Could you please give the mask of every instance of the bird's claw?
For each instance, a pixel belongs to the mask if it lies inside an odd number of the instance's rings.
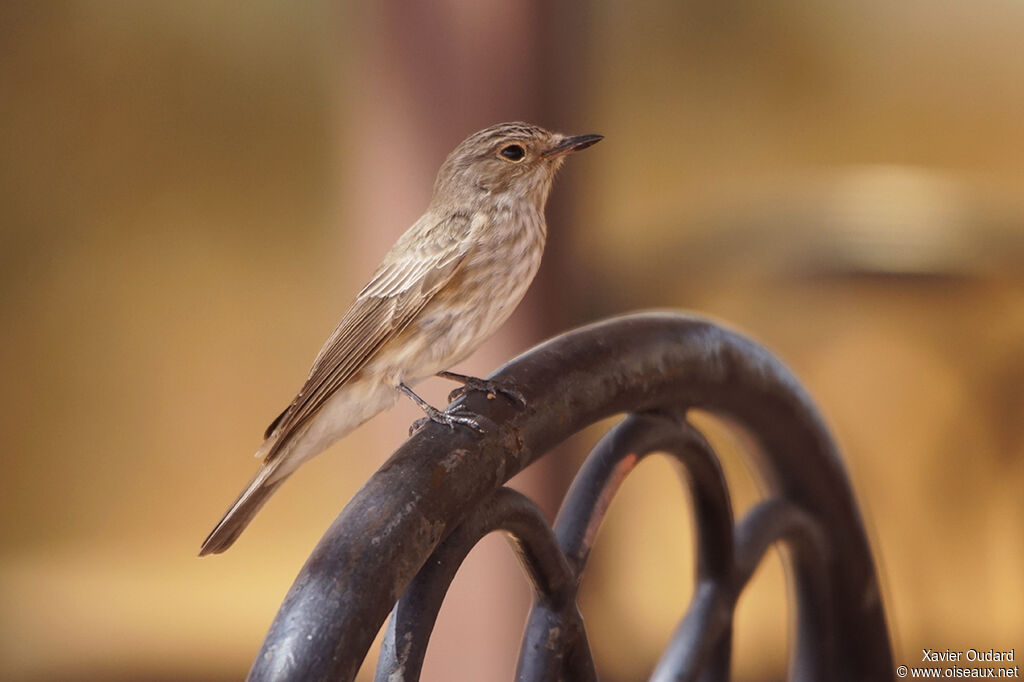
[[[413,422],[409,431],[410,436],[431,422],[447,425],[453,431],[456,425],[461,425],[466,427],[480,435],[486,433],[476,415],[456,407],[452,409],[438,410],[434,408],[426,412],[426,416],[420,418]]]
[[[488,399],[493,399],[499,394],[520,407],[525,408],[527,402],[523,394],[506,382],[468,377],[464,384],[450,392],[448,398],[450,403],[472,391],[481,391],[486,393]]]

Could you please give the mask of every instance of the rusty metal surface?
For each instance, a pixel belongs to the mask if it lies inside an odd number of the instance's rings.
[[[727,486],[717,458],[701,434],[686,422],[673,415],[630,415],[606,435],[588,456],[569,489],[555,523],[555,531],[560,547],[573,569],[578,587],[595,537],[608,506],[622,482],[644,457],[655,452],[667,454],[681,463],[693,499],[698,558],[696,579],[699,585],[714,583],[729,584],[733,569],[733,521]],[[726,599],[715,599],[715,609],[706,604],[707,615],[698,620],[691,619],[685,635],[677,637],[677,652],[658,668],[671,672],[672,676],[663,679],[688,679],[688,672],[706,669],[705,663],[715,658],[722,679],[728,679],[730,642],[722,628],[708,627],[715,616],[728,626],[731,603]],[[546,631],[553,617],[541,604],[535,604],[528,618],[519,665],[520,679],[533,680],[563,679],[574,679],[556,665],[558,656],[572,656],[571,642],[566,652],[546,646]],[[703,629],[701,633],[688,634],[695,627]]]
[[[439,544],[469,518],[476,531],[450,546],[453,564],[475,535],[512,522],[538,595],[525,638],[518,679],[557,679],[566,661],[585,666],[589,658],[585,636],[567,638],[557,664],[531,655],[530,639],[576,612],[566,606],[584,567],[594,526],[622,477],[647,451],[667,451],[684,464],[697,505],[699,563],[695,599],[655,672],[655,679],[727,679],[731,615],[737,596],[768,545],[780,539],[789,546],[799,626],[791,673],[794,679],[877,680],[893,679],[889,639],[870,549],[840,456],[811,401],[785,367],[761,347],[735,333],[700,318],[670,313],[644,313],[613,319],[564,334],[515,359],[491,376],[512,383],[529,401],[526,410],[474,393],[462,399],[468,408],[486,418],[484,437],[430,424],[403,445],[363,486],[324,535],[290,590],[249,673],[252,680],[352,680],[387,615]],[[497,492],[509,478],[580,428],[617,413],[651,413],[629,419],[600,443],[567,498],[554,533],[575,580],[571,592],[543,584],[563,572],[550,566],[556,553],[549,538],[530,521],[529,505]],[[682,419],[691,407],[731,417],[758,441],[759,450],[752,453],[770,498],[733,529],[727,494],[712,452]],[[416,679],[393,669],[394,679]]]
[[[430,634],[445,595],[458,569],[472,548],[488,533],[501,530],[507,534],[532,584],[535,597],[535,611],[544,615],[536,628],[540,650],[551,655],[546,667],[554,674],[564,673],[565,678],[581,682],[596,680],[582,619],[576,605],[576,576],[558,545],[553,532],[543,514],[532,501],[516,491],[503,487],[491,496],[438,547],[407,589],[393,611],[384,639],[375,679],[381,682],[418,679]]]

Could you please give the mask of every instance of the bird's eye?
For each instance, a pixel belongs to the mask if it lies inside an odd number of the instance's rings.
[[[522,146],[517,144],[511,144],[504,147],[500,150],[500,155],[506,159],[515,162],[521,161],[525,156],[526,152]]]

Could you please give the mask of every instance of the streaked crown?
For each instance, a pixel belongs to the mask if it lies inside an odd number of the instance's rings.
[[[435,185],[434,203],[451,203],[466,206],[497,200],[520,200],[541,208],[546,200],[553,176],[568,154],[588,147],[603,138],[599,135],[568,136],[548,131],[538,126],[520,122],[509,122],[491,126],[469,136],[452,151],[440,169]]]

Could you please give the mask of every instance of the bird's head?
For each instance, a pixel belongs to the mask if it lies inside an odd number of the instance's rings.
[[[567,155],[586,148],[603,139],[601,135],[592,134],[571,136],[551,132],[530,124],[515,122],[498,124],[475,133],[459,144],[442,165],[435,184],[434,201],[465,206],[491,201],[507,203],[522,201],[542,209],[547,197],[553,177]]]

